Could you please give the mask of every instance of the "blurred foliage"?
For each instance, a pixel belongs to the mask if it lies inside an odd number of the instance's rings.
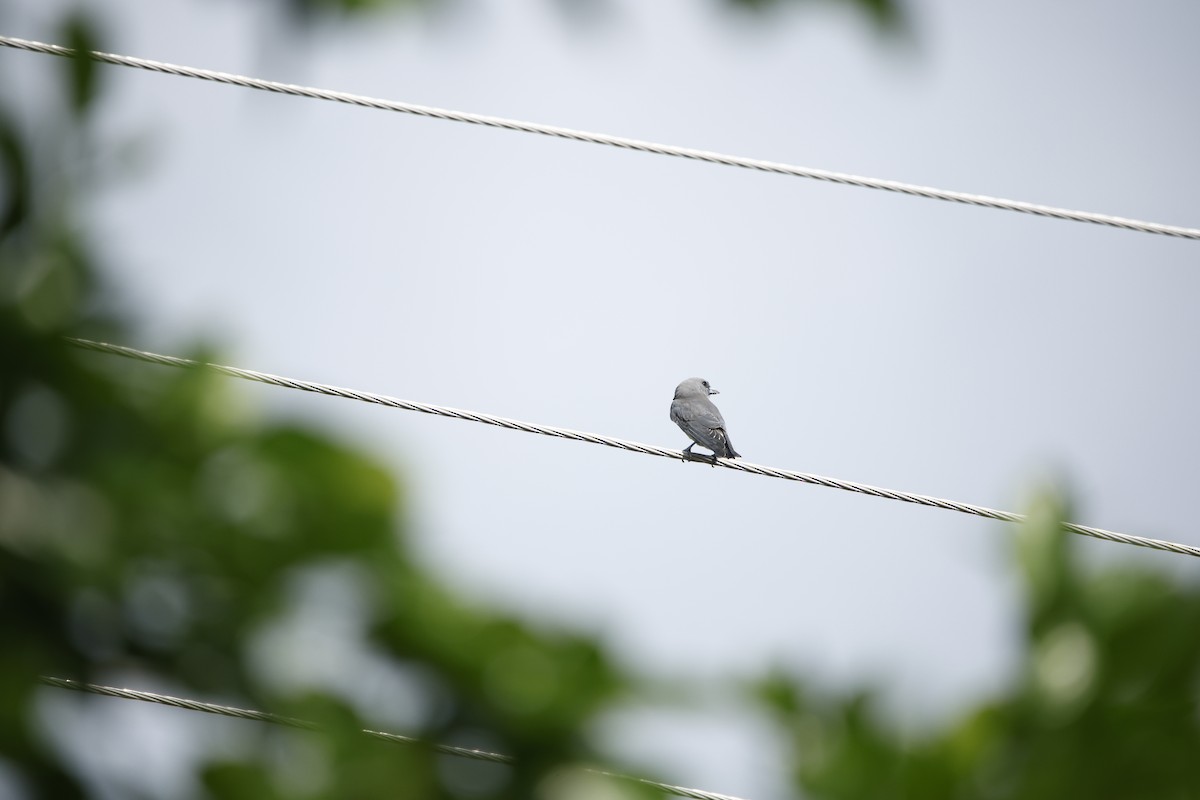
[[[903,26],[904,18],[900,4],[897,0],[836,0],[838,4],[853,8],[865,13],[881,31],[897,31]],[[813,0],[723,0],[727,5],[757,12],[776,10],[786,6],[810,4]]]
[[[792,747],[795,783],[808,797],[838,800],[893,798],[1000,798],[1032,800],[1067,798],[1153,798],[1167,800],[1200,797],[1200,775],[1191,760],[1200,749],[1200,592],[1147,569],[1125,566],[1086,571],[1072,552],[1079,539],[1061,531],[1066,509],[1058,498],[1048,493],[1036,503],[1017,540],[1017,563],[1026,594],[1021,672],[1011,690],[934,732],[921,735],[898,732],[887,724],[870,690],[839,696],[818,692],[780,670],[758,683],[756,693]]]
[[[397,9],[442,9],[454,6],[464,6],[467,12],[471,11],[469,0],[283,0],[284,6],[293,18],[305,24],[324,17],[342,17],[363,12]],[[880,32],[897,32],[903,29],[906,18],[899,0],[820,0],[858,10],[866,15]],[[617,0],[543,0],[557,6],[568,18],[587,21],[611,17],[619,4]],[[749,11],[761,15],[788,7],[813,5],[816,0],[719,0],[719,4],[729,9]]]
[[[122,779],[88,773],[64,754],[61,733],[43,711],[41,674],[100,682],[134,676],[140,684],[319,721],[327,734],[285,731],[247,738],[238,751],[202,754],[194,777],[203,794],[216,797],[531,797],[547,777],[592,755],[584,741],[588,720],[627,685],[599,647],[587,637],[542,630],[462,601],[412,560],[405,537],[402,493],[381,465],[324,434],[291,424],[254,424],[240,411],[228,381],[208,373],[146,367],[81,351],[63,342],[66,334],[126,340],[127,324],[102,308],[98,266],[79,208],[88,191],[91,112],[101,91],[93,61],[59,61],[65,88],[60,102],[41,97],[38,119],[12,101],[0,106],[0,141],[3,157],[0,254],[0,616],[4,656],[0,661],[0,779],[35,798],[95,797],[98,784]],[[380,723],[370,712],[391,699],[362,690],[354,673],[289,681],[295,662],[331,662],[319,635],[288,645],[278,630],[312,615],[314,575],[334,582],[352,607],[338,618],[353,650],[417,694],[410,732],[431,741],[479,743],[519,758],[513,766],[449,765],[428,749],[371,741],[357,731]],[[291,742],[322,768],[320,784],[296,787],[271,764],[281,742]],[[60,39],[76,46],[96,46],[85,19],[72,15],[63,25]],[[94,702],[75,705],[77,715],[97,710]]]

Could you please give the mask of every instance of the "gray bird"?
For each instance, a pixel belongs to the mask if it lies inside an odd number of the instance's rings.
[[[719,456],[725,458],[736,458],[740,455],[735,452],[730,442],[721,413],[708,397],[720,393],[711,387],[708,381],[700,378],[690,378],[677,385],[669,416],[693,442],[683,451],[691,456],[691,448],[697,444],[714,452],[713,461]]]

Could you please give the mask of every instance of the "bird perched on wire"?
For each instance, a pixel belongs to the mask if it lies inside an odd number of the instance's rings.
[[[713,464],[717,457],[736,458],[740,456],[732,447],[721,413],[708,397],[720,393],[711,387],[709,381],[699,378],[689,378],[677,386],[670,410],[670,417],[693,442],[683,451],[691,456],[691,448],[697,444],[713,452]]]

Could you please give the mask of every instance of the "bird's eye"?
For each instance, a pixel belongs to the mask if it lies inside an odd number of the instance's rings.
[[[708,381],[703,381],[702,384],[705,388],[710,388],[710,385]]]

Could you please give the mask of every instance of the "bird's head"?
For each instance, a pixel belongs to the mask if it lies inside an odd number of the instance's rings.
[[[678,385],[674,397],[679,398],[716,395],[719,391],[711,387],[709,381],[701,378],[689,378]]]

